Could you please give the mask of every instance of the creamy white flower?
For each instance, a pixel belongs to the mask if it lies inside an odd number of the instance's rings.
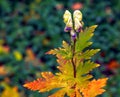
[[[72,19],[71,13],[67,10],[66,10],[63,16],[64,22],[65,23],[67,23],[69,19]]]
[[[73,28],[77,31],[75,32],[80,32],[82,27],[82,22],[81,24],[82,20],[82,14],[79,10],[75,10],[77,11],[74,11],[73,15],[74,23],[74,27],[76,28]]]
[[[75,10],[73,14],[73,18],[75,19],[79,19],[77,20],[82,21],[82,15],[81,11],[77,10]]]
[[[83,24],[82,23],[82,14],[79,10],[75,10],[73,14],[74,26],[73,25],[72,17],[71,13],[67,10],[66,10],[63,16],[64,21],[66,25],[66,26],[64,30],[66,31],[64,32],[68,32],[72,30],[75,30],[76,32],[80,32],[82,28]],[[74,28],[73,29],[73,27],[74,27]]]
[[[73,26],[71,13],[67,10],[66,10],[63,16],[64,21],[65,25],[66,23],[65,32],[67,32],[72,29]]]

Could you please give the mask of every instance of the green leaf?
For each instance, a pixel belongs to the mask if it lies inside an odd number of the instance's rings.
[[[73,66],[71,62],[72,61],[65,61],[67,60],[60,58],[62,59],[58,59],[57,61],[59,65],[58,67],[57,67],[60,71],[61,72],[56,74],[62,77],[61,78],[67,79],[71,78],[70,79],[74,77],[73,74]]]
[[[79,60],[84,59],[89,59],[98,52],[101,50],[99,49],[90,49],[92,50],[88,50],[82,53],[78,53],[76,56]]]
[[[64,41],[63,42],[62,47],[48,51],[46,54],[52,54],[58,56],[56,57],[61,57],[67,59],[71,59],[72,57],[71,46],[67,43]]]
[[[99,64],[97,64],[93,62],[92,63],[89,59],[89,61],[84,62],[86,63],[81,62],[77,67],[77,77],[80,77],[88,73],[93,69],[99,66]]]
[[[76,53],[80,52],[84,49],[92,44],[92,42],[88,42],[91,38],[93,35],[93,33],[95,29],[97,26],[98,25],[93,25],[95,26],[92,26],[88,28],[86,28],[83,32],[79,33],[79,37],[77,39],[75,47],[75,51]]]

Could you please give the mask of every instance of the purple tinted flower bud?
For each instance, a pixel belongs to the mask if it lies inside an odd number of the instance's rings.
[[[71,33],[71,37],[74,41],[75,40],[77,36],[75,32],[72,30]]]
[[[75,40],[77,36],[76,34],[75,34],[71,36],[73,40]]]
[[[64,30],[66,32],[70,32],[72,29],[72,27],[68,27],[66,26]]]

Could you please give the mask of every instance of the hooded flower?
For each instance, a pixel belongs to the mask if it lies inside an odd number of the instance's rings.
[[[66,25],[65,29],[63,30],[66,32],[68,32],[72,30],[73,28],[72,18],[71,13],[67,10],[66,10],[63,16],[64,22]]]
[[[73,26],[72,16],[71,13],[68,10],[66,10],[63,17],[64,18],[64,22],[66,25],[64,30],[65,32],[70,32],[75,30],[76,32],[80,32],[82,28],[83,25],[83,23],[82,23],[82,13],[79,10],[74,11],[74,13],[73,13],[74,26]],[[73,28],[74,27],[74,28]]]
[[[76,32],[80,32],[82,28],[82,14],[79,10],[75,10],[77,11],[74,11],[73,15],[74,21],[75,25],[74,23],[75,27],[74,25],[75,28],[74,28]]]

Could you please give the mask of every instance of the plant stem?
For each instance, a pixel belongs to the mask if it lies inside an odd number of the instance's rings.
[[[76,66],[74,60],[75,48],[76,40],[77,39],[73,40],[72,53],[72,59],[71,60],[73,67],[74,78],[76,78]],[[74,88],[76,88],[76,84],[75,83]],[[83,97],[82,93],[79,94]],[[76,93],[75,96],[73,97],[76,97]]]
[[[75,79],[76,77],[76,66],[74,60],[75,48],[76,39],[73,40],[72,51],[72,57],[71,61],[73,66],[73,73]],[[74,86],[75,89],[76,85],[76,83]],[[76,97],[76,92],[75,95],[74,97]]]
[[[73,69],[74,74],[74,78],[76,78],[76,66],[74,60],[75,48],[76,38],[73,43],[73,53],[72,57],[73,55],[72,59]],[[76,92],[75,95],[74,97],[76,97]],[[75,86],[76,88],[76,83]]]
[[[76,66],[74,62],[74,60],[75,48],[76,38],[74,41],[73,39],[73,44],[72,53],[72,57],[71,61],[73,66],[74,78],[76,78]]]

